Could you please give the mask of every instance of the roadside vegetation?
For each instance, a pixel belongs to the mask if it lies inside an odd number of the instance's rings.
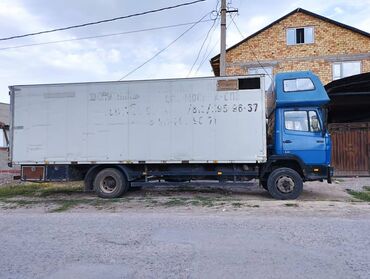
[[[353,196],[355,198],[359,200],[364,201],[370,202],[370,186],[363,186],[363,191],[357,191],[349,190],[348,188],[347,192]]]
[[[189,187],[182,186],[178,187],[165,187],[161,189],[149,188],[143,188],[140,190],[131,189],[123,198],[109,199],[103,199],[99,198],[93,193],[87,193],[83,191],[83,186],[81,182],[70,182],[68,183],[24,183],[16,185],[4,186],[0,187],[0,210],[13,209],[20,209],[25,210],[34,208],[46,212],[51,212],[55,213],[73,210],[87,210],[92,209],[97,210],[120,211],[132,208],[146,208],[150,210],[158,208],[168,208],[179,207],[189,209],[193,207],[204,208],[204,209],[211,208],[218,210],[236,210],[243,209],[264,207],[264,203],[260,203],[250,199],[244,199],[241,193],[234,193],[229,189],[203,186],[199,187],[189,185]],[[363,201],[370,202],[370,186],[364,186],[362,191],[346,190],[352,196],[354,201]],[[295,201],[288,201],[282,202],[270,200],[279,206],[289,208],[293,210],[301,208],[300,203]],[[256,199],[259,200],[260,196],[256,194]]]
[[[81,194],[83,191],[82,186],[77,184],[66,183],[54,184],[42,183],[44,184],[38,183],[25,183],[27,184],[13,185],[2,187],[0,187],[0,200],[17,197],[17,196],[30,197],[46,197],[51,195],[60,194],[69,195],[80,192]]]
[[[165,189],[155,193],[143,190],[139,191],[132,190],[128,194],[121,198],[113,199],[103,199],[96,197],[94,193],[84,193],[82,183],[25,183],[25,184],[5,186],[0,187],[0,209],[6,209],[29,208],[40,206],[45,207],[47,212],[63,212],[76,208],[93,207],[99,210],[104,209],[113,209],[123,206],[129,208],[137,205],[148,208],[161,207],[165,208],[176,207],[202,207],[206,208],[219,207],[225,207],[237,209],[245,207],[257,208],[260,206],[241,201],[237,198],[232,196],[232,192],[222,189],[216,188],[214,189],[190,187],[180,187],[172,189]]]

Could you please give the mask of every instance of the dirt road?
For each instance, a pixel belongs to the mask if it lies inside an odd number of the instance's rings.
[[[215,183],[174,185],[159,184],[152,188],[143,188],[138,191],[131,191],[123,198],[109,201],[96,198],[94,194],[83,193],[80,184],[43,185],[39,184],[20,185],[0,188],[0,278],[201,278],[370,278],[370,203],[358,200],[345,189],[364,190],[368,198],[370,184],[368,179],[338,180],[335,184],[307,183],[301,197],[294,201],[273,201],[267,193],[255,184],[223,185]]]
[[[0,262],[0,278],[187,278],[369,278],[370,262],[369,246],[370,215],[359,217],[355,216],[343,217],[282,216],[278,214],[261,216],[246,215],[242,212],[196,213],[166,212],[158,213],[150,212],[94,213],[12,214],[0,213],[0,239],[1,243]]]

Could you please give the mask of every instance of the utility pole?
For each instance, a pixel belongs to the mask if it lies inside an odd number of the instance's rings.
[[[221,0],[221,35],[220,44],[221,42],[220,49],[220,76],[226,76],[226,15],[227,13],[231,13],[238,12],[237,8],[232,10],[227,10],[226,0]]]
[[[220,43],[221,41],[220,50],[220,76],[225,76],[226,74],[226,11],[227,13],[226,6],[226,0],[221,0],[221,36]]]

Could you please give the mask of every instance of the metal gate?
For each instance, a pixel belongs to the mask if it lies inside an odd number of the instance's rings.
[[[334,176],[370,176],[370,122],[365,123],[337,123],[329,124],[329,129],[332,139],[332,164],[335,169]]]

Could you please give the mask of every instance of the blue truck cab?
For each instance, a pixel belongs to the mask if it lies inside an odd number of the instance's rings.
[[[296,198],[302,190],[301,181],[326,180],[330,183],[333,170],[330,165],[331,161],[331,140],[327,128],[325,106],[330,100],[319,78],[310,71],[298,72],[280,73],[275,76],[274,88],[268,92],[268,155],[268,161],[262,170],[260,179],[262,186],[268,190],[275,198],[284,199]],[[300,179],[296,177],[298,173]]]

